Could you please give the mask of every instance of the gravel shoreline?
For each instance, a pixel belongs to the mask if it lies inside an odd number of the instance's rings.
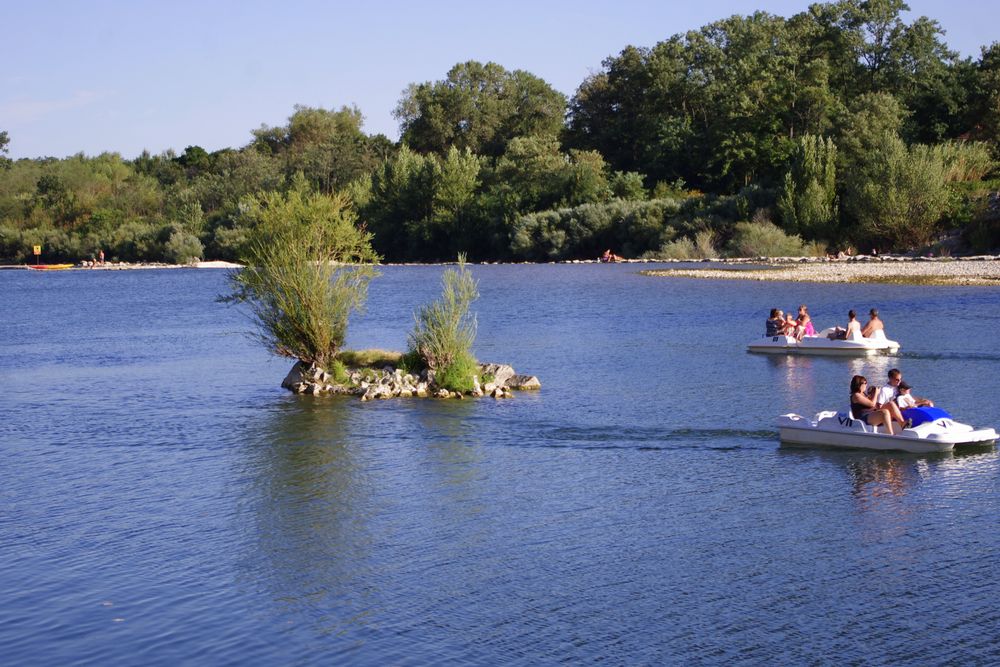
[[[662,268],[639,271],[644,275],[656,277],[675,277],[709,279],[831,283],[888,283],[938,285],[977,285],[1000,286],[1000,256],[984,255],[969,257],[937,257],[870,256],[860,255],[843,258],[792,257],[726,258],[691,260],[627,259],[620,262],[627,264],[684,264],[683,268]],[[108,263],[102,266],[77,266],[70,270],[120,270],[181,268],[224,269],[242,268],[240,264],[222,261],[203,261],[185,265],[154,263]],[[483,265],[507,264],[518,265],[551,264],[600,264],[598,260],[563,260],[555,262],[491,262],[471,263]],[[434,266],[451,265],[455,262],[436,263],[388,263],[381,266]],[[0,269],[28,269],[26,265],[0,265]],[[698,263],[711,265],[704,268],[690,266]]]
[[[951,259],[947,258],[876,258],[868,257],[844,260],[766,259],[759,259],[753,263],[766,266],[758,269],[681,268],[641,271],[643,275],[658,277],[677,277],[711,279],[832,283],[889,283],[935,285],[983,285],[1000,286],[1000,257]]]

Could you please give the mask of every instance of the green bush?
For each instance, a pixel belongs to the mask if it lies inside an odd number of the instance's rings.
[[[964,240],[972,251],[980,253],[991,252],[1000,249],[1000,218],[982,218],[975,221],[964,230],[963,235]]]
[[[959,182],[980,181],[993,170],[996,165],[990,153],[989,145],[983,142],[967,142],[947,141],[933,146],[929,149],[934,157],[942,162],[945,168],[945,181],[950,182]]]
[[[335,383],[343,385],[349,382],[350,378],[345,365],[338,359],[333,359],[328,365],[327,371],[331,374],[335,382]]]
[[[411,350],[402,355],[398,363],[398,368],[405,373],[418,374],[427,368],[426,363],[418,352]]]
[[[378,259],[370,245],[370,235],[355,226],[355,218],[345,197],[312,193],[302,181],[286,195],[273,192],[250,198],[245,202],[255,221],[248,250],[242,259],[246,267],[230,275],[231,294],[221,300],[248,304],[257,327],[257,336],[266,347],[277,355],[292,357],[327,368],[344,342],[349,314],[363,307],[369,282],[377,274],[372,264]]]
[[[729,245],[730,255],[737,257],[768,257],[803,256],[807,252],[801,238],[797,235],[789,236],[771,222],[740,222],[735,225],[734,234]]]
[[[691,238],[684,238],[676,239],[663,244],[659,250],[646,252],[642,257],[645,259],[679,260],[696,259],[696,254],[695,245]]]
[[[514,221],[511,230],[511,250],[516,258],[539,261],[589,257],[596,258],[606,249],[611,249],[617,254],[633,258],[651,249],[660,247],[664,238],[673,235],[667,220],[681,210],[680,204],[672,198],[646,201],[631,201],[615,200],[606,203],[586,204],[577,207],[546,211],[523,216]]]
[[[23,249],[23,244],[21,240],[21,231],[15,228],[4,225],[0,225],[0,259],[20,261]]]
[[[447,269],[442,276],[442,295],[440,300],[421,307],[415,317],[415,327],[409,337],[409,353],[420,355],[427,367],[436,371],[442,371],[467,357],[474,360],[471,350],[476,334],[476,318],[469,310],[471,305],[479,296],[476,282],[465,264],[465,256],[460,254],[457,269]],[[450,373],[457,373],[465,367],[460,365]]]
[[[398,352],[391,351],[375,348],[370,349],[358,350],[342,350],[338,352],[337,359],[345,365],[356,368],[363,367],[367,367],[381,369],[387,366],[397,366],[400,362],[402,355]]]
[[[625,200],[644,200],[648,197],[643,184],[643,179],[642,175],[636,172],[626,172],[614,171],[609,181],[609,185],[612,195],[617,198]]]
[[[946,168],[942,157],[926,146],[917,145],[908,148],[897,135],[886,133],[875,143],[867,162],[851,171],[846,181],[845,208],[857,221],[863,233],[872,241],[881,244],[886,243],[895,248],[910,248],[922,246],[932,237],[938,221],[948,205],[948,193],[945,181]]]
[[[448,390],[463,393],[473,392],[474,386],[474,377],[479,371],[478,365],[474,357],[467,353],[460,353],[454,357],[452,361],[436,372],[434,380],[437,385]]]
[[[719,253],[714,244],[715,235],[710,230],[702,230],[697,233],[693,240],[688,237],[673,240],[662,245],[658,251],[648,253],[643,257],[651,259],[706,259],[718,257]]]
[[[189,232],[182,229],[173,229],[163,245],[162,255],[165,261],[176,264],[186,264],[200,259],[204,253],[204,249],[199,239]]]
[[[35,257],[32,251],[34,245],[42,245],[42,252],[40,259],[41,263],[66,262],[76,262],[82,258],[81,238],[61,229],[43,228],[29,228],[21,231],[21,250],[15,257],[16,261],[35,263]]]

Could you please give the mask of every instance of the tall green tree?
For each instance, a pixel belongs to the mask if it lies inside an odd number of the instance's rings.
[[[825,138],[814,135],[805,135],[799,138],[789,171],[786,175],[777,203],[784,227],[789,233],[815,239],[832,239],[838,212],[836,185],[836,146],[831,138]]]
[[[426,224],[433,214],[435,163],[433,156],[424,156],[410,149],[404,145],[395,156],[385,161],[372,173],[367,205],[360,212],[362,221],[374,235],[374,244],[380,254],[394,261],[422,259],[423,246],[415,240],[420,236],[412,232]]]
[[[982,49],[980,60],[976,63],[970,102],[967,112],[967,124],[975,137],[991,143],[996,155],[1000,158],[1000,42],[993,42],[991,45]]]
[[[481,159],[468,149],[461,151],[452,146],[444,158],[438,160],[434,174],[431,224],[427,226],[431,233],[425,237],[429,248],[437,248],[441,258],[454,256],[460,252],[466,252],[470,249],[478,250],[477,225],[479,218],[477,208],[477,196],[480,185]]]
[[[6,157],[9,151],[9,145],[10,139],[7,131],[0,131],[0,167],[5,167],[9,166],[10,162],[9,158]]]
[[[945,181],[946,166],[940,156],[926,146],[918,145],[908,148],[898,136],[887,131],[873,145],[869,159],[848,173],[845,182],[844,206],[849,216],[856,220],[861,234],[876,246],[905,249],[918,247],[928,242],[947,204],[948,197]]]
[[[618,56],[605,60],[603,71],[585,80],[571,102],[567,139],[572,146],[599,150],[616,170],[642,170],[654,181],[674,181],[679,178],[701,187],[737,189],[755,180],[778,181],[797,134],[825,132],[837,103],[829,85],[830,71],[824,60],[802,45],[808,43],[810,25],[800,22],[794,26],[781,18],[760,12],[747,17],[734,16],[682,35],[676,35],[648,50],[629,46]]]
[[[231,293],[222,300],[248,305],[256,325],[256,336],[272,353],[297,359],[327,369],[344,342],[350,314],[364,306],[369,282],[376,274],[373,264],[379,259],[372,249],[370,235],[359,228],[345,197],[312,192],[300,179],[287,194],[273,192],[247,197],[244,202],[245,215],[254,219],[250,240],[242,257],[246,267],[230,275]]]
[[[894,96],[886,93],[865,93],[852,102],[850,110],[840,115],[837,124],[837,143],[839,150],[840,169],[846,173],[868,162],[872,153],[884,145],[884,135],[889,134],[895,136],[899,136],[908,113]]]
[[[369,138],[362,130],[364,117],[358,108],[344,106],[337,111],[296,105],[286,125],[277,127],[262,126],[253,132],[254,138],[252,145],[259,151],[281,161],[287,178],[301,171],[315,189],[328,194],[342,188],[362,174],[370,172],[385,156],[385,140],[378,135]]]
[[[445,153],[452,145],[460,150],[469,149],[479,155],[496,156],[502,153],[508,141],[516,136],[538,134],[557,134],[562,127],[566,104],[566,98],[543,80],[523,70],[508,71],[498,64],[470,61],[453,66],[444,80],[409,85],[394,113],[400,122],[402,142],[419,152]]]

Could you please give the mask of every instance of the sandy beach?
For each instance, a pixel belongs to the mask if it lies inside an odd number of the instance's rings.
[[[885,258],[860,257],[844,260],[759,260],[752,269],[735,264],[732,268],[692,268],[662,269],[643,271],[644,275],[659,277],[678,277],[712,279],[833,283],[888,283],[942,285],[1000,285],[1000,257],[954,258]]]

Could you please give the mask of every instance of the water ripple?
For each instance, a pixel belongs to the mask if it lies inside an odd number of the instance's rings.
[[[992,446],[933,457],[779,447],[772,421],[780,413],[810,414],[842,403],[851,373],[880,378],[897,362],[916,389],[974,424],[995,422],[1000,379],[983,365],[999,359],[988,337],[971,337],[977,313],[997,311],[998,290],[896,286],[831,286],[649,281],[625,266],[474,267],[483,292],[477,353],[541,376],[543,390],[508,401],[378,401],[293,397],[276,386],[289,367],[231,333],[244,325],[239,314],[214,303],[223,275],[183,271],[0,277],[4,308],[48,314],[32,325],[0,316],[6,354],[0,357],[0,589],[0,645],[9,664],[207,663],[498,664],[1000,664],[995,563],[1000,492],[1000,456]],[[878,303],[905,351],[895,359],[770,359],[743,353],[746,336],[770,306],[806,301],[819,320],[840,320],[847,303]],[[367,314],[351,322],[352,346],[403,347],[410,321],[399,317],[438,295],[441,267],[388,267],[373,285]],[[728,324],[681,336],[688,325],[725,312]]]

